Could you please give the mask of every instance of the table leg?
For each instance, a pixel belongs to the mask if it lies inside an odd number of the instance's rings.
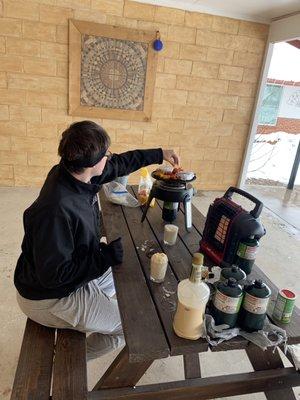
[[[201,377],[201,370],[200,365],[199,354],[197,353],[190,353],[192,354],[187,354],[183,356],[185,378],[188,379],[197,378]]]
[[[104,374],[100,379],[93,389],[93,391],[98,390],[106,388],[114,388],[131,387],[135,386],[138,381],[144,374],[150,366],[154,360],[139,362],[129,363],[128,350],[126,346],[118,355]]]
[[[269,370],[270,369],[284,368],[284,366],[277,348],[273,354],[273,349],[269,349],[264,351],[254,344],[250,344],[246,349],[247,354],[250,361],[255,371]],[[287,389],[282,389],[271,391],[264,392],[267,400],[296,400],[294,393],[292,388],[285,388]]]

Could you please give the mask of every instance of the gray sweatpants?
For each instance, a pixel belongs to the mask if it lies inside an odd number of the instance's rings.
[[[20,307],[24,314],[34,321],[48,327],[73,329],[82,332],[91,333],[87,338],[87,359],[90,360],[101,356],[124,345],[124,339],[118,306],[117,300],[113,298],[115,291],[111,268],[106,273],[99,278],[91,281],[68,296],[61,299],[37,300],[33,300],[25,299],[17,293],[17,300]]]

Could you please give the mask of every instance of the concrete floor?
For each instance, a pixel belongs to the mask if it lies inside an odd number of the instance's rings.
[[[0,400],[10,399],[11,388],[18,358],[26,317],[19,311],[15,298],[15,292],[13,284],[13,273],[20,250],[20,246],[23,234],[22,219],[23,210],[32,203],[38,194],[38,189],[26,188],[0,188],[0,281],[0,318],[2,322],[0,333]],[[265,209],[262,216],[262,220],[267,230],[267,235],[261,241],[261,247],[257,257],[257,262],[279,287],[288,287],[295,290],[299,290],[300,264],[299,242],[300,238],[299,231],[272,213],[269,209]],[[200,355],[202,372],[203,377],[251,371],[251,366],[243,350],[227,352],[213,353],[209,352]],[[155,383],[183,379],[182,357],[173,357],[156,361],[142,378],[138,384]],[[89,363],[88,368],[89,387],[91,388],[113,359],[116,354],[111,352],[109,355]],[[211,201],[223,193],[215,192],[205,192],[194,198],[194,204],[205,214]],[[266,399],[263,393],[249,395],[237,396],[229,399],[248,400],[257,400]],[[300,388],[296,388],[295,393],[300,400]],[[300,299],[298,298],[298,307],[300,304]],[[283,355],[284,361],[288,363]]]

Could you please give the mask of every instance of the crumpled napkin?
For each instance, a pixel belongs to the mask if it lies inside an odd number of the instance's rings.
[[[300,368],[300,344],[295,344],[297,345],[287,345],[287,351],[291,354],[296,370],[299,370]]]
[[[223,341],[228,340],[239,335],[250,341],[258,346],[265,351],[269,347],[274,347],[274,351],[279,344],[286,344],[287,338],[286,331],[283,329],[271,323],[267,317],[266,317],[263,329],[252,333],[246,332],[242,330],[238,327],[232,328],[225,324],[216,326],[213,318],[210,314],[205,314],[205,328],[203,336],[204,336],[211,346],[216,346]]]

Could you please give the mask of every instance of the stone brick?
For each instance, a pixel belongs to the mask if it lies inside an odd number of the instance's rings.
[[[205,149],[201,148],[203,147],[196,146],[192,146],[190,147],[182,147],[181,146],[179,156],[180,154],[180,158],[184,159],[203,160],[204,156]],[[181,164],[182,166],[182,161]]]
[[[6,88],[7,86],[7,79],[6,72],[0,72],[0,88]]]
[[[215,121],[221,121],[223,116],[223,110],[212,108],[208,108],[203,107],[199,108],[198,118],[199,120],[208,121],[212,120]]]
[[[21,90],[13,89],[0,89],[0,104],[24,104],[25,102],[25,91]]]
[[[67,79],[59,77],[46,77],[42,76],[38,79],[40,80],[40,84],[41,90],[48,91],[49,93],[66,94],[68,91],[68,83]]]
[[[250,68],[252,67],[255,68],[260,67],[262,60],[262,58],[263,54],[255,54],[245,51],[235,51],[234,55],[233,64],[234,65],[238,66],[242,66]]]
[[[4,122],[0,122],[0,131],[1,139],[5,136],[25,136],[26,134],[26,122],[10,121],[6,121]]]
[[[152,117],[155,118],[172,118],[173,110],[173,106],[172,104],[154,103],[152,109]]]
[[[192,65],[192,61],[180,60],[174,60],[166,58],[165,61],[164,68],[164,72],[171,73],[178,75],[188,75],[191,73]]]
[[[91,1],[89,0],[59,0],[59,2],[57,2],[60,6],[73,8],[76,9],[84,8],[89,9],[91,4]]]
[[[240,164],[239,162],[231,161],[215,161],[214,170],[222,172],[238,172],[240,168]]]
[[[52,93],[42,92],[27,92],[26,95],[26,104],[34,106],[47,107],[52,107],[56,108],[57,106],[57,95]]]
[[[57,124],[53,123],[49,123],[47,124],[43,122],[44,123],[27,123],[27,135],[28,137],[49,138],[56,138],[57,136]]]
[[[162,119],[164,120],[159,120],[158,125],[158,130],[161,132],[175,132],[177,133],[182,132],[184,124],[184,120],[180,119]]]
[[[24,72],[26,73],[39,75],[54,76],[56,75],[56,64],[55,60],[51,59],[35,58],[27,58],[29,59],[24,59]]]
[[[219,65],[218,64],[214,64],[201,61],[198,62],[194,61],[193,64],[192,71],[192,75],[193,75],[206,78],[217,78],[219,69]]]
[[[264,50],[266,42],[264,39],[252,38],[245,36],[241,36],[237,35],[239,36],[235,36],[233,47],[230,47],[234,49],[234,50],[243,51],[246,49],[250,52],[253,53],[258,54],[262,54]]]
[[[240,110],[251,115],[253,110],[254,102],[255,99],[254,98],[240,97],[238,103],[238,110]]]
[[[227,160],[228,150],[226,149],[207,148],[206,148],[204,152],[204,160],[221,161],[225,161]]]
[[[225,122],[241,124],[250,122],[251,115],[250,113],[240,109],[238,110],[225,110],[224,113],[223,121]]]
[[[162,134],[162,132],[151,133],[145,132],[143,138],[143,144],[149,146],[153,146],[154,142],[155,144],[155,146],[165,146],[169,144],[169,138],[170,134],[169,131],[167,131]]]
[[[169,141],[169,145],[176,146],[187,146],[192,147],[194,144],[195,146],[195,137],[194,137],[190,135],[185,135],[181,133],[173,133],[173,131],[170,135]]]
[[[4,12],[5,16],[15,18],[34,20],[39,20],[39,5],[37,2],[33,2],[26,0],[20,0],[16,1],[6,0],[4,4]]]
[[[151,122],[135,121],[131,121],[131,126],[136,132],[138,129],[144,132],[148,132],[152,133],[157,131],[157,121],[153,119]]]
[[[249,124],[235,124],[233,130],[233,135],[237,137],[247,138],[246,137],[248,136],[249,130],[250,129]]]
[[[73,11],[71,8],[67,8],[55,6],[43,5],[41,3],[40,8],[40,21],[46,23],[54,24],[59,25],[68,25],[68,19],[73,18]],[[105,0],[104,0],[100,2],[105,2]]]
[[[41,151],[42,149],[41,142],[39,138],[25,137],[17,137],[13,136],[11,137],[12,145],[12,150],[15,151]]]
[[[160,53],[160,55],[166,58],[170,58],[175,59],[182,58],[179,54],[180,48],[180,44],[178,43],[166,41],[164,41],[164,45],[163,49]]]
[[[0,103],[0,120],[9,120],[9,109],[8,105],[1,105]]]
[[[7,53],[10,54],[22,55],[34,57],[35,56],[40,56],[40,42],[36,40],[19,39],[15,38],[9,38],[9,36],[6,40],[6,45]]]
[[[193,120],[185,120],[184,123],[184,131],[193,129],[198,131],[199,130],[203,133],[205,133],[206,132],[209,125],[209,123],[205,121]]]
[[[17,56],[0,56],[0,71],[13,72],[21,72],[22,70],[22,58]]]
[[[193,91],[197,91],[201,89],[204,82],[204,79],[196,77],[188,76],[178,76],[177,79],[176,84],[176,88],[180,89]]]
[[[226,64],[231,65],[233,60],[234,55],[234,51],[232,50],[221,49],[210,47],[208,47],[207,52],[207,61],[211,62],[215,62],[221,64]]]
[[[66,112],[67,112],[68,108],[68,96],[66,95],[58,95],[57,98],[57,108]]]
[[[174,105],[173,110],[173,118],[180,118],[184,119],[197,120],[198,118],[198,113],[199,111],[198,107],[184,106]]]
[[[228,89],[228,81],[223,80],[211,79],[206,79],[204,80],[203,81],[201,87],[199,90],[203,92],[209,93],[226,94]]]
[[[213,16],[208,14],[204,14],[196,12],[186,12],[185,17],[185,24],[188,26],[195,27],[199,29],[208,29],[211,27],[212,23]]]
[[[63,77],[67,78],[68,76],[68,63],[63,61],[57,61],[56,68],[56,75],[59,77]]]
[[[187,91],[174,89],[162,89],[161,94],[161,101],[162,103],[173,104],[182,104],[182,105],[186,104],[187,98]]]
[[[212,100],[212,106],[217,108],[228,109],[236,109],[237,107],[238,100],[238,96],[223,95],[219,94],[221,95],[213,95]]]
[[[143,141],[143,132],[132,132],[131,130],[127,131],[117,130],[116,137],[117,144],[118,143],[128,143],[141,144]]]
[[[132,128],[131,127],[131,123],[130,121],[120,120],[116,120],[104,119],[103,122],[103,127],[106,129],[120,129],[124,130]]]
[[[53,153],[41,152],[30,152],[29,150],[28,155],[28,165],[35,166],[51,166],[57,164],[59,159],[57,155],[58,154]]]
[[[185,15],[185,11],[183,10],[167,7],[156,7],[155,13],[154,20],[158,22],[163,22],[163,23],[179,25],[184,24]]]
[[[155,82],[156,87],[161,88],[170,89],[174,89],[176,85],[176,75],[174,74],[157,73],[156,76],[156,84]]]
[[[126,0],[124,6],[124,11],[123,16],[127,18],[134,18],[140,20],[152,21],[154,20],[155,12],[155,6],[148,4],[144,4]]]
[[[107,15],[102,12],[104,11],[93,9],[75,9],[74,12],[74,18],[79,20],[96,22],[99,23],[106,23],[107,21]]]
[[[0,135],[0,150],[4,150],[7,151],[11,150],[11,137],[9,136]],[[0,123],[1,125],[1,121]]]
[[[33,166],[14,166],[14,171],[15,185],[18,186],[27,186],[25,187],[41,186],[45,180],[46,176],[49,171],[49,167]]]
[[[232,135],[234,125],[230,123],[210,121],[209,125],[208,134],[211,136],[228,136]]]
[[[187,27],[179,26],[171,26],[170,24],[167,38],[168,40],[183,43],[187,43],[194,44],[196,39],[196,29]]]
[[[0,151],[0,164],[3,165],[27,165],[27,153],[23,151]]]
[[[220,79],[224,79],[236,81],[242,81],[243,75],[243,68],[239,67],[230,66],[224,65],[220,65],[219,76]]]
[[[10,118],[11,120],[22,121],[41,121],[41,108],[39,107],[28,106],[18,105],[11,105],[10,107],[9,105]]]
[[[254,84],[248,83],[236,82],[230,81],[232,82],[229,82],[228,94],[233,95],[235,95],[245,97],[254,97],[255,95],[256,89],[256,85]]]
[[[204,46],[196,45],[191,45],[181,44],[180,47],[180,57],[181,59],[192,60],[206,60],[207,52],[208,48]]]
[[[0,37],[0,53],[5,53],[6,51],[6,46],[5,39],[4,37]]]
[[[24,21],[23,22],[23,37],[27,39],[37,39],[43,41],[55,41],[56,39],[56,27],[57,26],[38,22]]]
[[[17,37],[21,36],[21,21],[16,19],[8,18],[1,18],[0,31],[0,35],[7,36],[12,36]]]
[[[237,136],[233,134],[232,136],[226,136],[222,137],[222,135],[219,139],[219,142],[218,147],[221,148],[225,148],[230,150],[233,149],[243,149],[245,142],[245,138],[241,137],[235,137]]]
[[[205,30],[197,29],[196,44],[212,47],[226,49],[234,49],[234,47],[236,35],[232,35],[216,32]]]
[[[213,161],[203,160],[192,160],[191,165],[192,170],[195,171],[202,173],[203,171],[212,171],[214,166],[214,162]],[[210,177],[212,178],[211,172],[210,173]],[[199,173],[197,173],[197,177],[199,174]]]
[[[146,21],[140,20],[142,21],[137,21],[137,27],[139,30],[148,31],[146,32],[152,31],[154,36],[156,31],[160,31],[160,33],[162,37],[166,37],[168,33],[168,26],[167,24],[159,23],[151,21]],[[166,44],[164,42],[164,48]]]
[[[244,68],[243,82],[248,83],[257,83],[260,75],[261,69],[259,68]]]
[[[161,57],[159,57],[157,61],[157,65],[156,70],[158,72],[164,72],[165,59]]]
[[[138,27],[138,20],[127,18],[123,18],[125,17],[110,14],[106,14],[106,23],[110,25],[122,26],[123,27],[137,29]]]
[[[41,42],[41,57],[49,58],[58,60],[67,61],[68,57],[68,46],[65,44],[57,43],[45,42]]]
[[[241,35],[244,35],[256,37],[261,38],[265,38],[268,36],[269,30],[269,25],[258,23],[246,21],[240,21],[239,32],[237,32]]]
[[[48,139],[44,138],[46,139],[41,139],[42,151],[47,153],[48,152],[53,152],[57,153],[58,145],[58,139]]]
[[[207,107],[212,105],[212,95],[208,94],[204,94],[201,92],[195,91],[191,91],[189,92],[188,93],[187,104],[204,107]]]
[[[3,182],[2,180],[3,178],[7,180],[13,179],[14,175],[13,172],[13,168],[12,166],[4,165],[2,166],[0,166],[0,176],[1,182]]]
[[[42,122],[51,123],[54,121],[57,123],[69,123],[69,125],[72,121],[72,117],[68,115],[63,111],[62,110],[58,110],[47,108],[43,108],[42,111]]]
[[[2,18],[4,13],[3,6],[3,0],[0,0],[0,15]]]
[[[216,31],[226,33],[233,34],[237,34],[239,27],[239,20],[220,16],[213,16],[212,27],[212,31]]]
[[[8,88],[22,89],[33,90],[39,90],[40,88],[40,78],[41,77],[37,76],[22,74],[17,74],[9,73],[8,76]]]
[[[243,152],[241,150],[237,149],[230,149],[229,151],[228,149],[227,160],[232,161],[238,162],[240,163],[242,161],[243,157]]]

